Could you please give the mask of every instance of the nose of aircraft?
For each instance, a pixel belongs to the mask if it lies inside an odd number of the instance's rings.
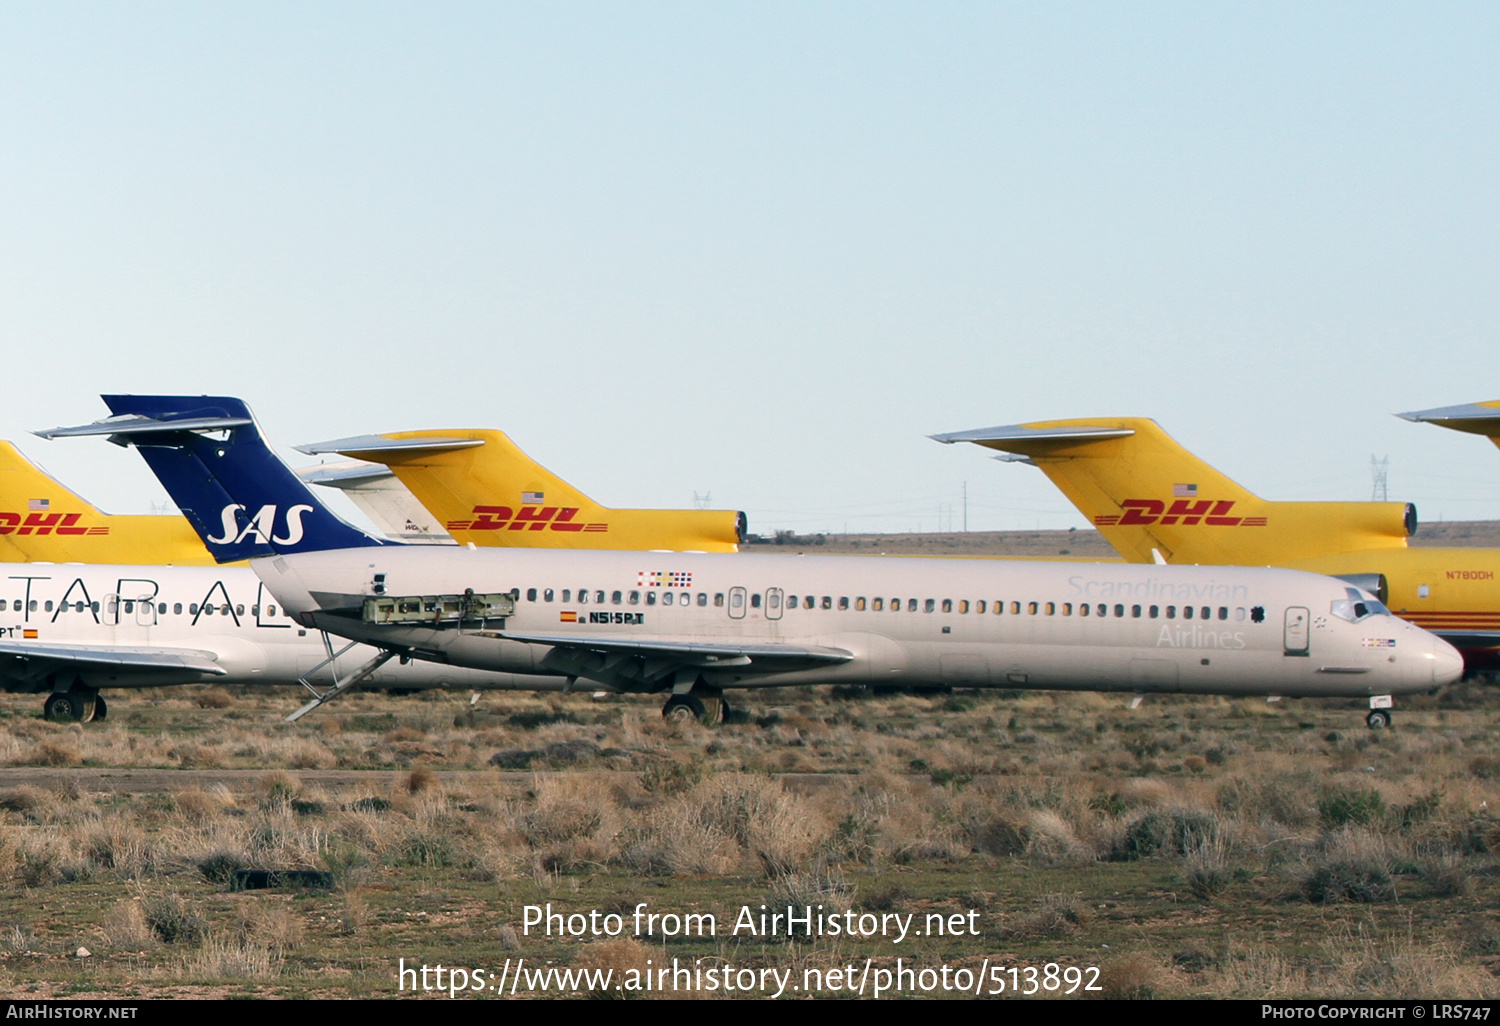
[[[1462,678],[1464,667],[1463,657],[1455,647],[1441,638],[1433,636],[1428,657],[1432,665],[1433,682],[1435,686],[1452,683]]]

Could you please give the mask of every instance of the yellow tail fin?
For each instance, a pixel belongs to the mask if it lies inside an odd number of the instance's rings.
[[[589,549],[660,549],[735,552],[744,535],[744,514],[728,511],[690,510],[623,510],[603,507],[528,457],[503,432],[491,430],[404,431],[297,447],[305,453],[335,453],[385,464],[461,545]]]
[[[933,436],[943,442],[967,441],[1015,455],[1036,464],[1129,562],[1152,563],[1154,551],[1172,563],[1280,565],[1335,552],[1405,547],[1407,537],[1415,531],[1415,509],[1408,504],[1363,502],[1271,502],[1262,500],[1185,450],[1151,420],[1144,418],[1095,418],[1039,422]]]
[[[33,464],[10,442],[0,441],[0,556],[9,561],[25,562],[214,565],[214,561],[186,520],[178,515],[106,515]]]

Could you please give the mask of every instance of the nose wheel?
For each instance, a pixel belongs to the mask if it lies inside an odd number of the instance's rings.
[[[1370,730],[1382,730],[1390,727],[1392,720],[1389,710],[1385,709],[1373,709],[1367,714],[1366,721]]]

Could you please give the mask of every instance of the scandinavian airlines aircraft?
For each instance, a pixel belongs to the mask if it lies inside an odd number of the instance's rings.
[[[1370,726],[1388,725],[1391,696],[1432,690],[1459,677],[1462,661],[1452,646],[1392,616],[1380,603],[1344,582],[1297,571],[1243,568],[637,552],[594,552],[390,546],[338,523],[268,451],[242,403],[227,398],[106,396],[115,418],[49,434],[105,434],[137,446],[220,560],[248,558],[275,600],[303,626],[376,646],[385,659],[400,656],[498,672],[560,674],[610,690],[666,694],[664,712],[714,716],[737,688],[844,682],[1105,691],[1370,698]]]
[[[1406,541],[1417,529],[1416,509],[1410,504],[1371,502],[1271,502],[1259,498],[1183,449],[1152,420],[1141,418],[1092,418],[1011,425],[932,436],[944,443],[970,442],[1008,454],[999,459],[1037,465],[1128,561],[1142,563],[1265,565],[1297,568],[1339,577],[1378,596],[1403,618],[1435,632],[1462,650],[1470,671],[1500,666],[1500,550],[1476,548],[1410,548]]]
[[[746,536],[746,514],[732,511],[611,509],[602,506],[527,456],[504,433],[494,430],[463,429],[402,432],[354,437],[296,447],[306,454],[335,453],[385,465],[460,543],[481,546],[736,552]],[[383,487],[377,479],[368,478],[349,487],[350,497],[359,503],[362,489]],[[337,476],[317,483],[340,484]]]

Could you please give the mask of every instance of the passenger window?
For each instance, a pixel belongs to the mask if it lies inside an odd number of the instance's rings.
[[[550,603],[554,601],[554,589],[548,588],[543,591],[543,601]]]
[[[723,607],[724,603],[724,593],[715,593],[713,603],[715,607]]]
[[[1159,614],[1159,607],[1155,605],[1151,605],[1148,610],[1150,618],[1158,618]]]
[[[22,611],[22,607],[23,605],[22,600],[14,600],[13,605],[13,611]]]
[[[986,612],[986,604],[985,600],[978,600],[975,605],[975,613],[982,614]]]
[[[96,600],[91,603],[91,609],[94,614],[100,613],[100,603]],[[180,613],[181,611],[181,607],[179,603],[176,610]],[[0,603],[0,609],[3,609],[3,603]]]
[[[537,599],[537,588],[529,588],[526,592],[526,600],[529,602],[535,602]]]
[[[1253,623],[1260,623],[1264,621],[1265,617],[1265,611],[1263,607],[1256,606],[1250,608],[1250,618]]]
[[[969,600],[960,600],[958,606],[958,610],[960,614],[967,614],[969,611]]]
[[[918,608],[918,600],[914,598],[908,600],[907,609],[910,612],[916,612]]]
[[[736,591],[731,593],[730,600],[730,606],[733,610],[742,608],[744,601],[744,597],[742,593]]]
[[[872,604],[873,611],[883,611],[884,607],[884,600],[880,597],[875,597]]]
[[[190,614],[196,616],[199,608],[197,604],[190,604],[189,609]],[[109,608],[109,612],[114,613],[115,611],[115,604],[111,601]]]
[[[821,600],[821,609],[828,610],[832,608],[832,600],[831,596],[823,596]]]
[[[1055,615],[1055,605],[1052,601],[1045,604],[1045,614],[1049,616]]]
[[[165,603],[161,603],[158,608],[159,614],[166,615],[169,606]],[[78,603],[78,611],[83,611],[83,603]]]
[[[942,599],[941,610],[945,614],[953,612],[953,603],[951,599]]]
[[[761,602],[762,598],[761,594],[757,592],[750,596],[750,601],[751,607],[757,609],[761,607]]]
[[[1137,604],[1131,606],[1131,614],[1132,618],[1140,618],[1142,614],[1142,607]]]
[[[856,597],[855,607],[857,611],[865,611],[867,607],[867,601],[865,597]]]
[[[1027,611],[1028,615],[1036,615],[1038,612],[1038,605],[1035,601],[1027,603]]]
[[[1235,616],[1236,621],[1244,621],[1246,617],[1246,611],[1244,607],[1236,607]]]
[[[768,608],[774,610],[781,608],[781,594],[774,592],[768,596],[767,601]],[[861,608],[863,608],[863,599],[861,599]]]
[[[571,601],[571,589],[563,589],[561,593],[561,601],[566,603]]]
[[[244,608],[243,604],[240,604],[235,607],[235,612],[237,616],[244,616]]]
[[[640,602],[640,592],[633,590],[628,593],[628,604],[633,605],[638,605]]]
[[[786,609],[791,610],[796,609],[798,604],[798,597],[795,595],[788,595],[786,599]]]
[[[1090,607],[1088,603],[1079,604],[1079,612],[1080,616],[1086,617],[1090,615]]]
[[[936,608],[936,604],[934,599],[929,598],[924,601],[924,610],[926,613],[930,613],[934,612]]]
[[[842,611],[847,611],[849,608],[849,599],[845,596],[840,596],[838,603],[838,608]]]
[[[810,610],[815,608],[816,601],[813,595],[804,596],[803,604],[803,608]]]
[[[1218,614],[1219,620],[1223,621],[1229,619],[1229,611],[1228,607],[1219,607]]]
[[[579,589],[578,596],[578,600],[580,604],[587,604],[589,600],[589,593],[587,589]]]
[[[1168,605],[1166,608],[1166,618],[1171,619],[1175,619],[1176,615],[1176,607],[1172,605]]]
[[[1114,614],[1116,618],[1123,618],[1125,615],[1125,608],[1123,604],[1116,604],[1114,608]]]
[[[44,609],[47,613],[53,611],[53,600],[46,600]],[[127,602],[127,612],[130,612],[130,603]]]
[[[1211,618],[1212,611],[1210,607],[1201,607],[1200,612],[1200,619],[1207,620]]]
[[[708,602],[708,593],[698,593],[697,605],[701,607],[707,606]]]
[[[653,591],[647,591],[645,598],[646,604],[649,606],[657,604],[657,593]],[[671,593],[663,593],[662,600],[664,604],[671,604],[672,597]]]
[[[267,615],[271,617],[276,616],[276,608],[273,604],[267,606]],[[180,604],[177,608],[177,612],[181,612]]]
[[[1186,606],[1183,609],[1183,618],[1187,620],[1193,619],[1194,615],[1194,607]]]
[[[1019,615],[1021,611],[1021,605],[1019,601],[1012,601],[1010,604],[1010,610],[1013,615]]]
[[[220,610],[222,615],[229,615],[231,611],[231,605],[228,603],[224,603]]]
[[[1062,606],[1062,614],[1065,616],[1072,616],[1072,603],[1064,603]]]
[[[616,590],[611,593],[611,603],[615,605],[621,605],[623,596],[621,591]],[[603,601],[602,592],[600,595],[600,601]]]

